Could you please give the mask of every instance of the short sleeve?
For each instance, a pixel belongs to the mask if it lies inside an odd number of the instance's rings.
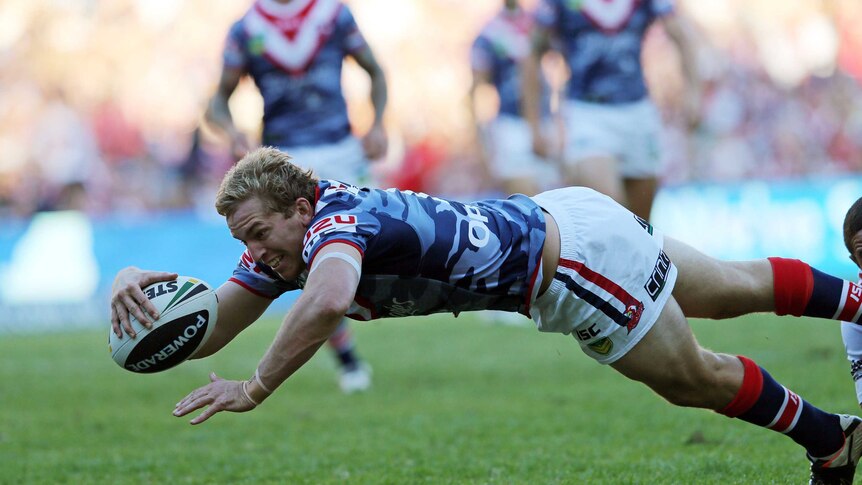
[[[248,57],[245,47],[246,39],[246,35],[243,29],[241,22],[237,22],[231,28],[226,38],[223,53],[223,61],[225,67],[237,69],[247,69]]]
[[[652,0],[650,3],[651,8],[651,12],[654,16],[659,17],[667,15],[674,13],[675,7],[674,0]]]
[[[355,213],[351,211],[336,211],[316,217],[312,222],[305,235],[303,249],[303,258],[310,268],[315,256],[323,246],[337,242],[354,246],[363,256],[367,248],[368,239],[379,232],[380,224],[374,216],[366,213]]]
[[[471,68],[476,71],[485,72],[490,71],[493,66],[493,60],[490,43],[484,36],[479,36],[472,44],[470,52],[470,60]]]
[[[558,21],[560,14],[560,5],[558,0],[540,0],[534,12],[534,20],[537,26],[545,28],[554,28]]]
[[[234,271],[230,281],[240,285],[247,290],[259,296],[272,299],[276,299],[284,293],[290,291],[302,288],[303,284],[298,281],[287,281],[280,278],[272,269],[265,265],[255,262],[250,253],[246,250],[242,255]]]
[[[352,13],[345,4],[339,13],[337,20],[338,29],[344,33],[345,48],[348,53],[355,54],[369,47],[368,43],[362,34],[357,23]]]

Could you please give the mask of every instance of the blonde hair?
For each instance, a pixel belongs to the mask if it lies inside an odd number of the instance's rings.
[[[311,170],[304,170],[290,162],[292,158],[287,154],[271,147],[261,147],[247,154],[226,173],[217,192],[215,207],[220,215],[228,217],[234,213],[240,203],[256,197],[261,201],[264,208],[268,213],[280,213],[290,217],[293,213],[296,200],[301,197],[314,204],[315,192],[318,181],[312,174]]]

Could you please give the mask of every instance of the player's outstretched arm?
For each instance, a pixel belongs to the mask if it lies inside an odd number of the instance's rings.
[[[242,331],[257,320],[273,301],[269,298],[258,296],[232,281],[227,281],[217,289],[218,309],[218,316],[215,329],[204,346],[199,349],[191,358],[196,359],[203,358],[213,354],[222,348],[233,339]]]
[[[153,323],[159,316],[159,312],[143,291],[145,287],[157,282],[174,280],[178,277],[178,273],[144,270],[131,266],[123,269],[118,272],[112,285],[110,304],[111,308],[111,319],[112,331],[121,339],[123,331],[134,339],[136,334],[132,327],[129,317],[130,313],[147,328],[151,328]]]
[[[246,381],[230,381],[221,379],[211,373],[211,383],[192,392],[177,404],[173,413],[177,417],[184,416],[198,409],[205,408],[203,412],[191,420],[190,424],[201,424],[219,411],[243,412],[254,408],[267,397],[285,380],[310,359],[335,330],[354,298],[361,270],[361,256],[358,250],[352,246],[341,243],[333,243],[322,248],[315,257],[303,292],[287,315],[273,342],[261,361],[253,377]]]

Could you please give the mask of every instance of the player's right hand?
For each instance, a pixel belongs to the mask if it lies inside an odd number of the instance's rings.
[[[118,338],[122,338],[122,331],[135,339],[136,333],[132,327],[129,317],[130,313],[146,327],[150,328],[152,324],[159,316],[158,311],[143,291],[145,287],[158,282],[175,280],[179,274],[159,271],[148,271],[133,267],[127,267],[118,272],[112,285],[110,304],[111,308],[111,322],[112,330]]]

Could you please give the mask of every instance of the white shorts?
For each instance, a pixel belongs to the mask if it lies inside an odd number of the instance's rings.
[[[501,179],[508,179],[528,177],[537,181],[539,187],[559,186],[560,178],[558,168],[554,162],[538,156],[532,151],[532,137],[528,123],[523,118],[507,115],[500,115],[488,124],[488,146],[490,169],[495,176]],[[560,139],[553,136],[552,126],[547,122],[542,128],[548,139]]]
[[[369,162],[359,140],[352,135],[344,138],[339,142],[331,144],[293,147],[279,147],[279,150],[283,151],[292,157],[295,164],[301,167],[313,170],[315,176],[321,179],[333,179],[361,186],[373,184],[369,167]]]
[[[553,281],[548,289],[532,303],[530,313],[540,331],[571,333],[586,354],[603,364],[613,363],[627,353],[653,326],[672,292],[678,271],[663,251],[663,236],[644,221],[606,196],[587,188],[571,187],[542,193],[532,198],[558,223],[561,241],[561,258]]]
[[[623,104],[606,104],[569,100],[564,103],[562,110],[566,127],[566,138],[564,159],[567,164],[574,164],[586,158],[605,156],[615,158],[619,163],[620,174],[626,178],[648,178],[658,176],[661,168],[661,118],[653,102],[647,98],[638,102]]]

